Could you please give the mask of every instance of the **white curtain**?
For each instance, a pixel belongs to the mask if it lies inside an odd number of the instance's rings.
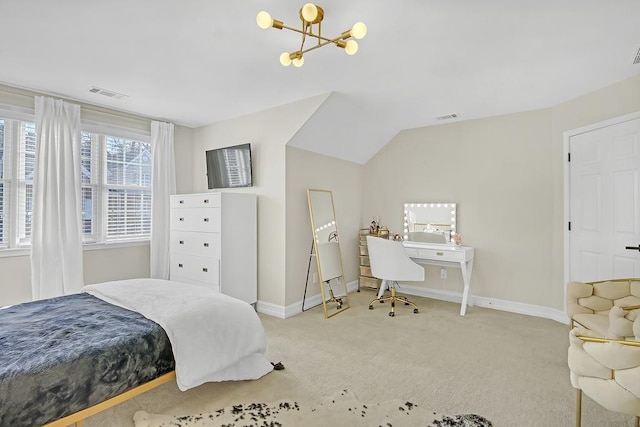
[[[34,300],[47,298],[79,292],[83,285],[83,260],[81,226],[81,143],[80,106],[38,95],[35,99],[36,133],[36,145],[35,168],[33,183],[33,203],[31,251],[32,294]]]
[[[152,158],[152,209],[151,232],[150,269],[150,278],[169,279],[169,254],[170,238],[169,231],[170,195],[175,194],[174,128],[173,123],[168,123],[153,121],[151,126]]]

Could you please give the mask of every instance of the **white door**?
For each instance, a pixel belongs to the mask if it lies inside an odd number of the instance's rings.
[[[569,167],[570,193],[570,215],[571,229],[569,233],[570,255],[570,280],[591,281],[619,278],[640,277],[640,179],[640,118],[612,125],[569,137],[570,160]]]

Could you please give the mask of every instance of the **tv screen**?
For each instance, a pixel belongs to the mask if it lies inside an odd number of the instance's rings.
[[[224,188],[247,187],[252,186],[251,148],[249,143],[239,145],[210,150],[206,151],[206,161],[208,184],[208,189]]]

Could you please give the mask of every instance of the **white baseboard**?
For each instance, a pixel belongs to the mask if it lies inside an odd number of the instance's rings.
[[[550,319],[565,324],[569,324],[569,319],[563,311],[558,310],[547,307],[517,302],[470,295],[468,303],[472,306],[476,306],[532,316]],[[398,289],[400,294],[401,293],[445,301],[461,304],[462,298],[462,293],[427,288],[401,284]]]
[[[469,300],[470,305],[537,317],[549,319],[565,324],[569,324],[569,320],[566,314],[562,311],[547,307],[523,303],[470,295]],[[400,293],[451,302],[460,304],[462,300],[462,293],[427,288],[401,284],[398,289]],[[302,313],[302,301],[286,306],[282,306],[274,304],[258,301],[256,308],[258,312],[284,319],[294,316],[298,314]],[[305,310],[321,304],[323,300],[319,294],[306,298],[305,306]],[[358,281],[348,283],[347,288],[349,293],[356,291],[358,286]]]
[[[256,305],[256,311],[265,314],[284,319],[294,316],[303,312],[303,305],[301,301],[295,303],[287,306],[283,306],[265,302],[258,301]],[[319,305],[322,304],[322,298],[320,294],[317,294],[306,298],[304,305],[304,311]],[[357,280],[347,284],[347,292],[351,293],[357,290],[358,284]]]

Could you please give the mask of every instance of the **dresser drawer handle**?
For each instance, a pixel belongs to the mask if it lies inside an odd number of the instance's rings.
[[[184,243],[183,239],[182,241],[181,239],[179,242],[180,245],[183,245]]]
[[[442,252],[436,252],[436,255],[438,256],[442,256],[445,254]]]
[[[184,204],[184,200],[179,200],[179,204]]]
[[[183,268],[183,264],[179,263],[178,266],[179,268]]]
[[[184,219],[182,216],[180,219],[179,217],[179,221],[182,221],[183,223]]]
[[[202,269],[203,272],[208,272],[208,268],[205,267],[203,268]]]
[[[204,198],[203,203],[209,203],[209,199],[205,199]]]
[[[203,246],[205,247],[209,247],[209,243],[204,243]]]
[[[204,222],[209,222],[209,218],[204,218]]]

